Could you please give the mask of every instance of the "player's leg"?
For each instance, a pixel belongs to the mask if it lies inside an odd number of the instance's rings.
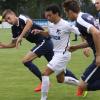
[[[96,65],[95,64],[95,59],[91,65],[89,65],[89,66],[85,71],[82,76],[81,79],[80,83],[79,84],[77,91],[77,95],[76,93],[77,96],[82,96],[85,90],[87,90],[87,86],[92,83],[91,82],[91,81],[93,77],[98,69]]]
[[[92,77],[89,81],[88,85],[87,86],[87,90],[89,91],[93,91],[100,90],[100,67],[98,67],[98,68],[95,73],[94,73]]]
[[[65,74],[63,70],[62,72],[61,72],[57,75],[56,76],[58,84],[59,83],[63,83],[64,81],[64,74]]]
[[[70,70],[66,69],[65,72],[64,83],[66,83],[72,85],[78,85],[79,83],[78,79],[75,77],[75,76]],[[63,55],[62,60],[63,58],[63,63],[61,60],[61,64],[60,62],[61,66],[66,66],[66,63],[68,66],[68,62],[69,62],[71,58],[71,54],[70,53],[66,51]]]
[[[45,41],[43,45],[42,45],[38,51],[39,52],[36,52],[38,55],[39,56],[43,55],[49,63],[50,59],[51,60],[54,54],[53,50],[53,46],[52,41],[48,39],[48,40]],[[43,84],[40,84],[39,87],[35,88],[35,92],[40,92],[41,90],[41,85]],[[47,70],[47,72],[48,72],[48,71]]]
[[[61,73],[62,67],[60,70],[59,65],[60,58],[59,60],[59,58],[61,54],[56,54],[58,53],[54,54],[54,56],[53,56],[51,61],[47,64],[47,68],[44,73],[42,79],[42,87],[41,96],[41,100],[46,100],[49,88],[50,83],[49,80],[49,75],[50,75],[54,72],[58,73],[59,75],[59,70]],[[63,60],[62,59],[62,61],[63,61]],[[58,65],[58,66],[57,67],[57,65]],[[63,67],[63,69],[64,69],[64,68]]]
[[[42,57],[40,56],[44,55],[45,51],[46,51],[46,47],[45,46],[47,42],[43,41],[41,44],[36,46],[32,48],[30,52],[25,56],[23,61],[24,65],[28,67],[40,80],[41,82],[42,80],[42,76],[40,71],[36,65],[32,63],[32,60],[36,59],[38,57]],[[42,91],[41,90],[41,83],[33,90],[36,92]]]
[[[78,78],[74,75],[76,74],[72,73],[72,71],[68,69],[66,69],[65,74],[65,76],[73,77],[74,78],[78,80]]]
[[[72,85],[76,85],[76,87],[79,83],[79,81],[73,73],[68,69],[67,68],[65,72],[65,76],[64,83],[66,83]]]
[[[42,83],[41,96],[41,100],[47,100],[48,93],[50,84],[49,78],[49,74],[50,76],[54,71],[48,67],[47,67],[43,74],[42,79]]]
[[[37,54],[31,51],[27,53],[23,59],[23,64],[34,74],[40,79],[41,82],[42,80],[41,73],[37,66],[36,65],[32,63],[32,60],[36,59],[38,57]]]

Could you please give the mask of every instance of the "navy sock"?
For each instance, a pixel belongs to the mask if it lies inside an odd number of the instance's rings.
[[[24,65],[33,73],[42,81],[42,76],[40,71],[37,66],[32,63],[32,61],[27,61],[29,62],[25,62]]]
[[[69,76],[74,78],[77,79],[76,77],[70,70],[66,69],[65,76]]]
[[[92,83],[93,84],[88,84],[87,90],[89,91],[93,91],[100,90],[100,80],[98,80]]]

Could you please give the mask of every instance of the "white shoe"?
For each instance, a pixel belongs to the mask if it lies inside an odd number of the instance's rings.
[[[47,97],[41,97],[41,100],[47,100]]]

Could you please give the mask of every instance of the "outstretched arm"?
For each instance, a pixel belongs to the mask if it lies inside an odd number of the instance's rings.
[[[1,49],[6,48],[14,48],[16,45],[16,40],[12,40],[11,43],[8,44],[0,42],[0,48],[3,48]]]
[[[93,26],[92,26],[89,31],[92,33],[93,38],[96,50],[96,62],[97,66],[100,66],[100,31]]]
[[[49,34],[47,30],[43,30],[33,29],[31,33],[34,34],[41,34],[46,37],[50,36],[49,35]]]
[[[79,49],[82,49],[88,47],[88,43],[86,42],[83,43],[78,45],[71,46],[67,49],[71,52],[73,52]]]

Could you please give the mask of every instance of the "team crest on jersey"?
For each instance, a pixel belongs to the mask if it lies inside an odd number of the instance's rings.
[[[62,34],[61,33],[60,31],[62,30],[57,29],[56,33],[58,34]]]

